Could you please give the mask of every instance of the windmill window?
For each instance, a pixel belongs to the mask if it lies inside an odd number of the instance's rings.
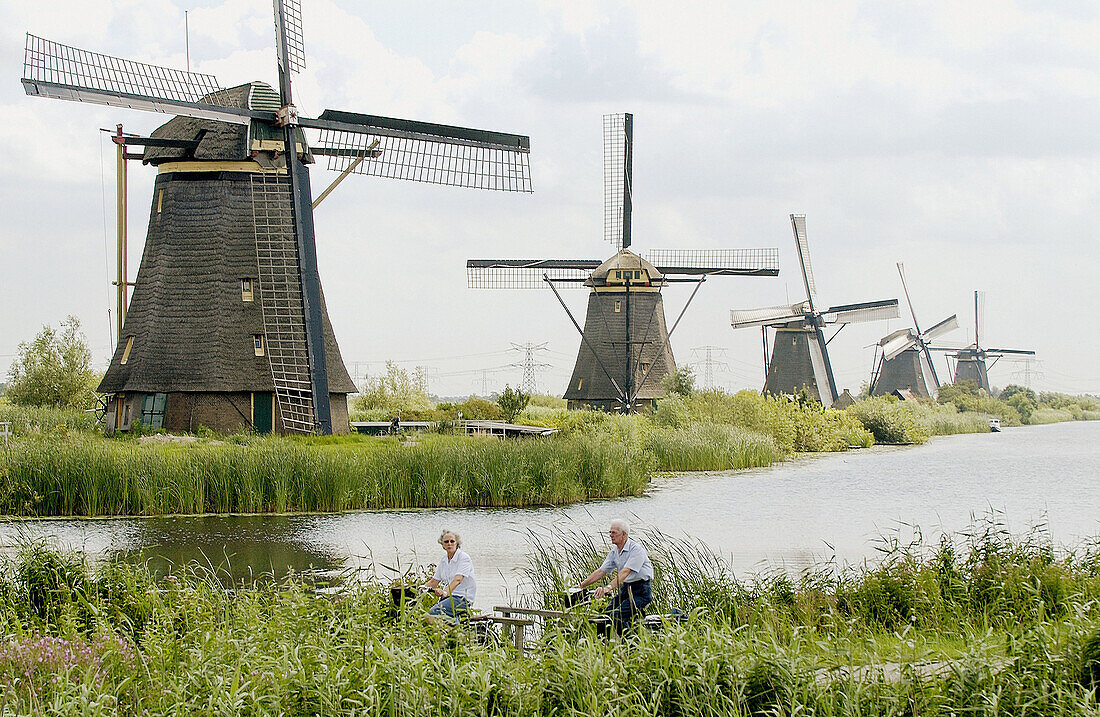
[[[649,371],[650,365],[649,363],[641,363],[640,366],[640,370],[643,374]]]
[[[241,280],[242,302],[252,302],[254,299],[254,283],[252,278],[242,278]]]
[[[159,189],[157,197],[157,212],[159,215],[162,211],[162,208],[164,189]]]
[[[166,400],[166,393],[156,393],[154,394],[145,394],[142,398],[142,409],[141,422],[143,426],[149,427],[155,429],[159,429],[163,428]]]
[[[615,300],[614,312],[617,313],[621,312],[621,300]]]
[[[129,336],[122,356],[120,360],[120,364],[126,364],[130,356],[134,341],[134,336]]]
[[[582,388],[584,379],[583,378],[579,378],[578,380],[577,387],[578,390]]]
[[[254,343],[254,354],[257,356],[264,356],[265,354],[264,339],[262,335],[253,335]]]

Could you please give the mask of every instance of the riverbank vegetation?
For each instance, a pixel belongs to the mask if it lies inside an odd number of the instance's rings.
[[[522,659],[509,644],[481,644],[465,631],[427,627],[416,610],[395,611],[386,584],[368,577],[335,595],[314,593],[294,578],[226,589],[199,568],[184,569],[158,582],[144,568],[110,564],[92,572],[78,561],[31,546],[0,576],[0,628],[7,639],[0,651],[0,701],[6,714],[201,714],[762,715],[1095,715],[1100,661],[1100,560],[1094,547],[1058,550],[1040,532],[1014,539],[993,523],[925,545],[890,545],[881,563],[852,570],[825,563],[797,577],[778,574],[736,581],[716,556],[696,546],[646,534],[657,569],[655,611],[684,607],[689,617],[656,633],[640,630],[622,640],[605,641],[580,620],[552,627],[533,640]],[[538,600],[550,605],[562,586],[590,568],[603,548],[558,532],[535,540],[530,574],[556,578],[539,584]]]
[[[245,434],[221,437],[206,430],[193,437],[146,435],[140,430],[107,438],[98,431],[93,414],[75,409],[15,406],[0,398],[0,421],[10,421],[14,436],[0,453],[0,513],[29,516],[312,511],[428,507],[532,506],[641,494],[658,472],[726,470],[766,466],[797,453],[837,451],[879,444],[919,444],[936,435],[987,431],[989,416],[1000,416],[1004,424],[1100,418],[1100,400],[1043,393],[1035,397],[1020,388],[1001,401],[963,387],[944,387],[940,403],[868,397],[843,410],[826,409],[804,397],[763,396],[756,392],[694,391],[685,379],[649,413],[626,416],[593,411],[568,411],[561,399],[534,396],[521,408],[518,401],[506,401],[519,422],[558,429],[553,437],[512,441],[454,434],[460,418],[499,417],[500,404],[473,397],[460,404],[437,404],[429,409],[437,422],[435,431],[397,436],[276,437]],[[374,399],[391,409],[400,404],[414,413],[424,395],[411,404],[393,403],[418,384],[396,369],[374,391]]]
[[[524,506],[568,503],[595,498],[641,494],[653,471],[653,458],[609,437],[563,437],[542,441],[503,441],[492,438],[424,434],[407,443],[396,437],[376,438],[353,436],[325,440],[243,436],[234,441],[144,442],[137,439],[110,440],[94,434],[73,434],[60,439],[56,434],[39,434],[15,440],[0,458],[0,512],[28,516],[84,515],[143,515],[187,513],[338,511],[357,509],[429,507]]]

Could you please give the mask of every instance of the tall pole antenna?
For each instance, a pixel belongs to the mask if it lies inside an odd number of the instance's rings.
[[[189,73],[191,69],[189,55],[189,24],[188,13],[189,11],[185,10],[185,53],[187,69]]]

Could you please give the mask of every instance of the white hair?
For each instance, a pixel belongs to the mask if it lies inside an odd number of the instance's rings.
[[[446,529],[444,529],[441,533],[438,539],[439,544],[442,545],[444,538],[448,535],[453,536],[455,540],[456,547],[461,547],[462,543],[460,535],[454,531]]]
[[[616,518],[611,520],[609,527],[612,528],[616,528],[621,531],[625,535],[629,535],[630,531],[630,527],[628,522],[620,518]]]

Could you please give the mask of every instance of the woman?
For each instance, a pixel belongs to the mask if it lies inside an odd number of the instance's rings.
[[[459,613],[468,611],[474,602],[476,591],[476,584],[472,560],[461,548],[461,537],[453,531],[443,530],[438,541],[445,550],[445,556],[437,567],[432,579],[425,583],[425,587],[441,598],[429,611],[429,616],[437,616],[453,623],[457,622]]]

